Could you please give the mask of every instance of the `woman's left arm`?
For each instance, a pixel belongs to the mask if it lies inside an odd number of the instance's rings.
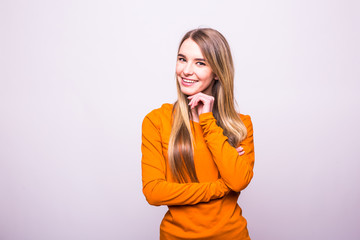
[[[226,185],[234,191],[239,192],[245,188],[250,182],[253,176],[254,156],[253,129],[250,116],[245,115],[241,118],[247,129],[247,135],[240,145],[245,153],[239,156],[239,152],[234,147],[229,144],[228,139],[223,133],[223,129],[216,124],[216,120],[211,112],[201,113],[199,117],[199,122],[202,127],[204,137],[208,147],[212,154],[221,176],[223,179]]]

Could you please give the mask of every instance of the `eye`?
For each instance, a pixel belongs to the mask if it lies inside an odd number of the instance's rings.
[[[178,61],[182,62],[186,62],[186,59],[182,57],[180,57],[179,56]]]
[[[197,62],[196,64],[200,66],[205,66],[207,65],[203,62]]]

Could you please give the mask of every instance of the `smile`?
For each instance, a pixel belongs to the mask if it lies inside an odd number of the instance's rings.
[[[197,82],[197,80],[193,80],[182,78],[182,80],[186,83],[193,83]]]

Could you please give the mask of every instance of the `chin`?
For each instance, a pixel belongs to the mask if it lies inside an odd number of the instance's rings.
[[[200,92],[200,91],[188,89],[181,89],[181,91],[184,95],[191,96]]]

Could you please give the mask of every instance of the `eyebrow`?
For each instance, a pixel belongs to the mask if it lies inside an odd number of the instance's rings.
[[[204,61],[205,63],[206,60],[202,58],[195,58],[196,61]],[[182,57],[186,58],[186,56],[180,53],[179,52],[178,57]]]

